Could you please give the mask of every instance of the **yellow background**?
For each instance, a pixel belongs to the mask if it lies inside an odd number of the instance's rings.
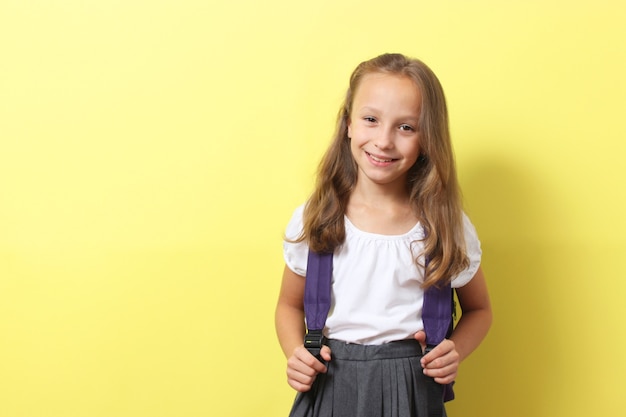
[[[450,416],[510,417],[623,415],[625,403],[626,223],[626,115],[626,5],[621,1],[356,1],[74,0],[52,1],[0,0],[0,417],[286,416],[294,395],[284,378],[285,361],[273,333],[273,310],[282,268],[281,233],[293,209],[308,196],[317,162],[329,139],[349,74],[358,62],[391,50],[422,58],[439,75],[447,94],[457,161],[467,209],[481,235],[496,320],[481,349],[463,364]]]

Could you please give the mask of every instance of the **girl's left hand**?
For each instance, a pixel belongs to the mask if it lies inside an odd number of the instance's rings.
[[[460,359],[460,355],[456,350],[455,343],[451,340],[445,339],[438,345],[421,359],[421,364],[424,370],[424,374],[433,378],[438,384],[448,384],[454,381],[457,375]],[[424,344],[425,338],[425,333],[421,331],[415,334],[415,339]]]

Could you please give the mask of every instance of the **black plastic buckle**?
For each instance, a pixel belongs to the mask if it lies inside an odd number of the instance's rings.
[[[304,346],[310,353],[321,361],[322,361],[320,353],[323,345],[324,336],[323,335],[322,330],[309,330],[305,336],[304,341]]]

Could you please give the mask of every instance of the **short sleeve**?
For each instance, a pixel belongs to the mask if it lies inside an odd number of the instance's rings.
[[[295,273],[305,277],[308,257],[308,246],[306,241],[294,243],[287,240],[296,240],[301,235],[303,228],[303,216],[304,204],[295,210],[286,228],[285,235],[286,239],[283,243],[283,253],[285,262],[288,268]]]
[[[452,288],[458,288],[464,286],[472,279],[480,266],[482,253],[480,242],[475,228],[466,214],[463,212],[463,222],[466,248],[466,252],[469,259],[469,267],[458,274],[452,281]]]

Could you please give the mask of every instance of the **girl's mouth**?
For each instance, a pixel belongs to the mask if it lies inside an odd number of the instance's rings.
[[[389,163],[395,160],[392,158],[383,158],[377,157],[367,152],[365,152],[368,156],[370,158],[374,161],[380,163]]]

